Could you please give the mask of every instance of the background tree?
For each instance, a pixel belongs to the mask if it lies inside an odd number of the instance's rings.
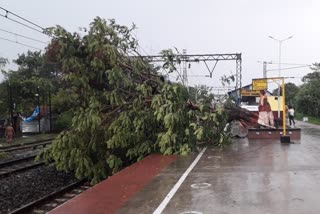
[[[39,51],[33,52],[29,51],[25,54],[18,55],[18,58],[13,62],[17,64],[18,68],[16,71],[12,70],[7,71],[3,71],[4,77],[4,81],[0,84],[7,87],[11,87],[12,94],[12,98],[16,108],[15,111],[25,113],[31,113],[33,109],[37,104],[37,100],[35,96],[37,92],[37,86],[40,90],[40,98],[42,103],[48,99],[48,91],[53,89],[57,82],[55,76],[54,69],[54,65],[49,63],[45,58],[43,54]]]
[[[193,87],[189,87],[189,99],[196,103],[197,103],[198,100],[203,100],[209,96],[211,96],[211,99],[215,98],[213,97],[215,96],[211,93],[212,87],[210,87],[206,85],[201,85],[199,84]]]
[[[319,117],[320,115],[320,65],[319,63],[315,63],[311,69],[314,72],[309,73],[302,78],[302,80],[304,83],[298,93],[296,98],[297,110],[301,113],[311,116]]]
[[[6,58],[0,57],[0,69],[2,69],[8,62],[8,60]]]
[[[289,82],[290,83],[285,83],[285,103],[288,105],[295,105],[296,100],[296,96],[299,91],[300,88],[293,83]],[[273,94],[275,97],[278,93],[278,88],[277,88],[273,90]],[[281,93],[282,95],[282,92]]]
[[[0,95],[1,93],[0,100],[0,117],[5,118],[8,116],[8,104],[7,100],[8,100],[7,92],[7,88],[5,84],[1,84],[0,82]],[[5,58],[0,57],[0,70],[2,74],[6,71],[2,70],[5,66],[5,65],[9,63],[9,61]]]

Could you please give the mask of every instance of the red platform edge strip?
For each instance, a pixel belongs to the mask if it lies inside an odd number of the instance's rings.
[[[82,214],[95,214],[114,213],[128,201],[133,195],[139,191],[153,179],[158,174],[178,157],[174,155],[168,156],[157,154],[153,154],[146,157],[142,160],[122,170],[116,174],[103,181],[79,195],[48,213],[53,214],[69,214],[73,213]]]

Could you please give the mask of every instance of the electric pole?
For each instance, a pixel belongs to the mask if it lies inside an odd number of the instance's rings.
[[[186,87],[188,87],[188,83],[187,68],[187,63],[188,63],[186,58],[187,50],[185,49],[183,49],[183,59],[184,57],[183,64],[183,78],[182,82],[183,80],[183,85]]]

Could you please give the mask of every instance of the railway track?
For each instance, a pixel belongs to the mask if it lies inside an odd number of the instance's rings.
[[[48,139],[50,140],[46,140],[34,142],[23,144],[17,144],[4,147],[0,147],[0,152],[11,152],[20,150],[31,149],[29,148],[34,149],[40,146],[44,147],[51,144],[53,139]]]
[[[31,155],[31,156],[26,157],[13,160],[0,163],[0,178],[6,177],[14,173],[16,173],[28,170],[29,169],[37,167],[44,164],[44,162],[40,162],[36,163],[34,161],[35,155]]]
[[[39,214],[46,213],[76,196],[77,195],[85,191],[90,188],[90,186],[86,181],[85,179],[82,179],[62,188],[61,189],[56,191],[30,203],[19,208],[9,213],[12,214],[30,214],[34,213]]]

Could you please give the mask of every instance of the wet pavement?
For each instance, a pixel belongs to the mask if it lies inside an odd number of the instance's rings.
[[[266,140],[249,140],[245,138],[235,139],[234,143],[226,148],[222,149],[208,147],[199,161],[179,187],[177,191],[165,206],[162,213],[174,214],[187,213],[203,213],[216,214],[239,213],[254,214],[261,213],[284,214],[320,214],[320,205],[319,201],[320,187],[320,126],[297,121],[296,125],[301,129],[301,140],[295,140],[295,144],[281,144],[280,139]],[[196,154],[186,157],[180,157],[157,176],[143,190],[139,192],[123,207],[116,213],[152,213],[159,208],[160,204],[196,157]]]

